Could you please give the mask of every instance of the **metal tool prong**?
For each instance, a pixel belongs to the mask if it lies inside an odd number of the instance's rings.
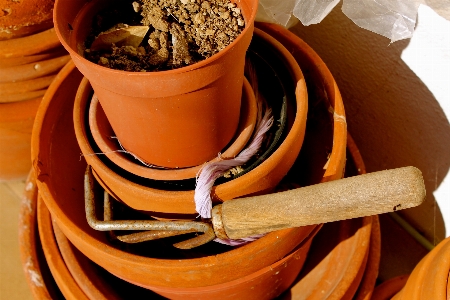
[[[103,231],[124,230],[140,230],[151,231],[154,233],[135,233],[128,236],[121,236],[121,241],[134,243],[171,236],[179,235],[191,232],[202,232],[203,234],[179,243],[174,244],[175,247],[181,249],[190,249],[204,244],[214,239],[215,235],[212,227],[209,223],[190,221],[174,221],[138,220],[99,220],[96,215],[95,203],[94,182],[91,167],[88,166],[85,173],[84,183],[85,201],[85,211],[88,224],[95,230]],[[106,212],[107,219],[111,217],[111,212]]]

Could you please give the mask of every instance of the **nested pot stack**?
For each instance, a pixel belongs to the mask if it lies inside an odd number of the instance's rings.
[[[0,142],[1,146],[0,153],[0,180],[22,179],[26,177],[31,166],[30,151],[31,133],[36,111],[45,92],[61,68],[71,59],[60,43],[53,28],[52,16],[54,0],[34,1],[2,1],[2,13],[5,15],[0,17]]]
[[[240,176],[220,179],[211,192],[214,204],[250,194],[273,192],[283,179],[291,185],[306,185],[343,178],[346,158],[347,132],[343,102],[335,81],[318,56],[297,37],[274,25],[261,24],[261,29],[253,29],[257,1],[238,1],[246,22],[246,27],[240,38],[216,55],[192,66],[175,70],[140,74],[111,70],[86,61],[80,54],[77,47],[86,35],[87,20],[107,1],[57,1],[55,8],[55,26],[59,38],[73,59],[57,75],[46,92],[36,118],[32,140],[33,171],[39,191],[38,214],[39,233],[49,268],[62,294],[69,299],[121,299],[119,286],[129,291],[136,289],[147,295],[154,293],[173,299],[269,299],[279,296],[285,291],[313,297],[321,290],[340,297],[366,299],[372,292],[379,259],[379,230],[376,216],[331,224],[323,231],[320,224],[271,232],[255,241],[236,248],[211,242],[194,250],[178,250],[171,245],[187,237],[174,237],[132,245],[117,241],[117,231],[107,233],[92,229],[86,219],[83,180],[87,165],[91,166],[97,182],[95,196],[101,196],[101,187],[111,195],[119,218],[195,219],[194,191],[195,179],[192,174],[187,178],[147,178],[120,164],[102,153],[98,134],[91,131],[100,119],[93,120],[94,92],[98,98],[97,108],[104,109],[103,126],[108,125],[126,150],[134,153],[144,161],[169,168],[196,167],[212,159],[236,140],[250,141],[255,127],[255,118],[250,116],[259,94],[266,96],[277,122],[264,149],[244,170]],[[143,98],[148,95],[144,102],[147,108],[137,108],[141,114],[155,103],[182,99],[190,107],[197,107],[196,98],[219,103],[220,110],[230,112],[217,128],[216,133],[226,133],[222,141],[217,143],[209,137],[195,145],[195,151],[184,151],[179,133],[185,139],[185,127],[197,127],[207,122],[197,114],[204,109],[195,108],[196,117],[184,116],[167,109],[168,121],[156,120],[166,127],[174,120],[179,121],[186,117],[186,122],[174,132],[166,132],[164,136],[177,141],[179,145],[156,136],[142,138],[125,134],[118,123],[124,121],[126,106]],[[323,263],[313,266],[314,255],[308,255],[310,247],[329,250]],[[251,73],[244,73],[244,66],[251,60],[260,84],[258,89],[253,83]],[[321,105],[316,105],[307,125],[308,99],[320,99]],[[189,78],[194,85],[179,84],[178,73]],[[175,81],[177,87],[188,88],[182,91],[171,89],[167,82]],[[120,283],[116,286],[105,284],[104,276]],[[168,95],[150,90],[161,85]],[[205,80],[191,72],[214,76]],[[335,233],[337,238],[333,245],[328,237]],[[152,139],[153,145],[135,145]],[[144,129],[145,134],[153,134],[151,126]],[[227,102],[234,103],[232,108],[222,108]],[[102,267],[98,273],[89,272],[98,266]],[[300,272],[305,264],[309,274]],[[329,158],[323,149],[332,149]],[[296,49],[293,56],[287,47]],[[332,282],[328,287],[323,286],[323,282]],[[306,70],[309,77],[304,77],[302,70]],[[132,78],[126,85],[123,78]],[[224,85],[228,94],[224,99]],[[162,84],[151,85],[156,80]],[[175,170],[163,170],[171,174]]]

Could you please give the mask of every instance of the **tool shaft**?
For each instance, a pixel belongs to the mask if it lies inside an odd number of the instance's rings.
[[[381,171],[314,185],[277,193],[259,196],[236,199],[225,202],[213,208],[213,224],[216,235],[220,238],[237,239],[282,229],[323,223],[378,214],[414,207],[422,203],[426,195],[424,183],[421,171],[413,167],[405,167],[396,169]]]

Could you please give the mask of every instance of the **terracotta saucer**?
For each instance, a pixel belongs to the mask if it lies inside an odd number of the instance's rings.
[[[51,85],[40,107],[32,140],[32,154],[40,192],[47,206],[58,225],[70,241],[90,259],[110,272],[121,277],[127,281],[144,286],[164,286],[195,287],[202,285],[213,285],[237,279],[257,271],[282,259],[308,237],[317,226],[310,226],[273,232],[256,241],[238,248],[219,248],[211,243],[203,248],[194,250],[201,253],[194,258],[183,259],[188,252],[178,250],[172,246],[173,241],[165,239],[168,244],[164,247],[152,247],[151,242],[144,251],[138,248],[133,252],[124,251],[123,246],[111,243],[106,234],[92,229],[86,221],[83,181],[86,164],[81,153],[74,130],[73,118],[74,96],[82,77],[73,63],[69,63]],[[302,144],[300,139],[295,139],[294,143],[298,146]],[[161,273],[171,277],[170,283]],[[246,181],[240,183],[246,188]],[[170,254],[170,259],[163,259]],[[305,107],[298,107],[299,111]]]
[[[282,299],[351,299],[366,300],[370,298],[375,286],[380,260],[381,240],[378,216],[367,217],[324,224],[322,229],[314,239],[305,265],[292,287],[283,295]],[[350,135],[348,135],[347,144],[347,154],[348,158],[345,173],[346,177],[365,173],[365,168],[363,160],[356,145]],[[307,141],[308,135],[316,132],[307,130],[305,140]],[[313,117],[312,122],[318,122]]]
[[[409,277],[409,273],[404,275],[397,276],[395,277],[390,279],[383,282],[375,288],[371,299],[374,300],[389,300],[399,292],[405,285]]]
[[[357,220],[336,222],[328,225],[328,229],[322,231],[317,239],[323,241],[314,241],[312,252],[306,261],[309,265],[317,263],[316,267],[311,271],[318,279],[321,273],[317,271],[321,266],[325,265],[330,269],[334,267],[338,269],[334,274],[346,274],[342,277],[336,276],[336,281],[327,285],[334,287],[334,295],[345,292],[348,299],[352,294],[354,299],[369,299],[374,287],[380,256],[380,231],[377,217],[368,217],[367,219],[373,218],[371,226],[369,226],[370,222],[361,222]],[[74,247],[59,229],[55,222],[53,222],[53,229],[60,253],[67,268],[78,285],[90,299],[126,299],[126,295],[132,294],[153,299],[166,299],[145,289],[132,285],[113,276],[97,266]],[[345,175],[352,176],[357,174],[357,170],[364,173],[365,168],[358,149],[350,136],[347,147],[349,156],[348,167]],[[288,261],[289,256],[270,266],[270,271],[275,274],[290,272],[291,279],[297,274],[299,266],[293,266],[292,260]],[[227,285],[223,285],[222,290],[220,286],[203,289],[202,294],[206,297],[218,299],[226,298],[227,293],[223,289]],[[176,294],[168,289],[173,294],[164,294],[170,298],[182,297],[182,299],[198,299],[199,295],[195,293],[197,289],[178,289]],[[367,242],[368,235],[366,230],[371,227],[370,240],[368,246],[358,247],[361,253],[367,252],[367,260],[362,259],[366,255],[353,255],[356,253],[348,251],[352,247],[348,245],[358,246],[360,238]],[[296,286],[298,278],[296,284],[282,295],[282,299],[304,295],[305,290],[301,291]],[[271,297],[287,285],[270,287],[271,294],[265,296]],[[264,295],[256,295],[253,290],[251,295],[244,296],[241,291],[240,298],[251,297],[263,299]],[[335,241],[336,234],[351,241],[344,241],[345,246]],[[299,259],[295,260],[296,264],[302,264],[305,258],[304,254],[296,253]],[[340,258],[335,253],[341,253],[340,259],[347,263],[334,263],[333,259]],[[352,257],[352,263],[345,259],[344,253]],[[258,271],[259,276],[267,276],[266,271]],[[41,205],[41,214],[47,214],[45,207]],[[163,294],[169,292],[164,289],[156,290]],[[318,282],[317,287],[321,288],[324,282]],[[246,276],[252,278],[254,286],[256,276]],[[330,249],[329,252],[320,250],[319,248]],[[327,270],[328,274],[326,278],[330,279],[330,270]],[[328,254],[325,258],[317,253]],[[271,276],[271,282],[275,282],[275,277]],[[237,281],[245,282],[244,278]],[[49,226],[48,220],[45,226]]]
[[[40,238],[47,263],[49,267],[53,277],[62,293],[66,299],[86,300],[90,299],[86,295],[80,288],[71,275],[66,266],[57,247],[51,224],[51,216],[46,208],[44,203],[40,197],[38,197],[37,208],[37,220]]]
[[[114,163],[123,169],[142,177],[157,180],[181,180],[195,178],[203,165],[187,168],[169,169],[149,167],[143,164],[131,155],[121,152],[122,148],[115,136],[116,136],[97,98],[93,98],[89,106],[89,129],[96,144],[101,151]],[[241,119],[239,123],[237,132],[230,145],[227,146],[221,154],[224,159],[233,158],[244,148],[252,135],[256,123],[257,113],[257,105],[255,97],[250,84],[246,78],[244,78],[243,94],[240,113]],[[79,88],[86,88],[91,89],[90,84],[83,80]],[[211,162],[218,161],[218,156],[209,161]]]
[[[37,205],[38,191],[35,174],[32,170],[28,175],[25,185],[24,194],[20,205],[19,224],[18,228],[19,238],[20,253],[24,274],[32,295],[34,299],[56,300],[64,298],[54,280],[47,264],[40,241],[37,225]]]

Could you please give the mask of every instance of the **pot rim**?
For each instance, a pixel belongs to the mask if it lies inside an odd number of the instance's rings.
[[[73,45],[72,38],[70,32],[66,38],[61,28],[67,28],[66,24],[60,26],[59,23],[58,13],[65,2],[61,0],[56,0],[54,8],[54,20],[56,33],[61,43],[70,54],[74,60],[80,61],[92,68],[101,68],[102,72],[107,72],[114,76],[126,75],[128,77],[142,76],[149,77],[169,76],[173,74],[177,74],[191,71],[208,65],[220,58],[236,46],[243,37],[248,34],[252,34],[254,27],[254,21],[256,17],[257,9],[259,0],[230,0],[234,3],[250,3],[249,9],[254,8],[249,15],[243,15],[245,22],[245,27],[239,36],[230,44],[222,50],[208,58],[187,66],[175,69],[153,72],[134,72],[112,69],[99,65],[88,60],[78,53],[77,45]],[[80,12],[85,4],[92,1],[86,1],[80,8]],[[74,22],[76,19],[77,15],[75,15]]]

